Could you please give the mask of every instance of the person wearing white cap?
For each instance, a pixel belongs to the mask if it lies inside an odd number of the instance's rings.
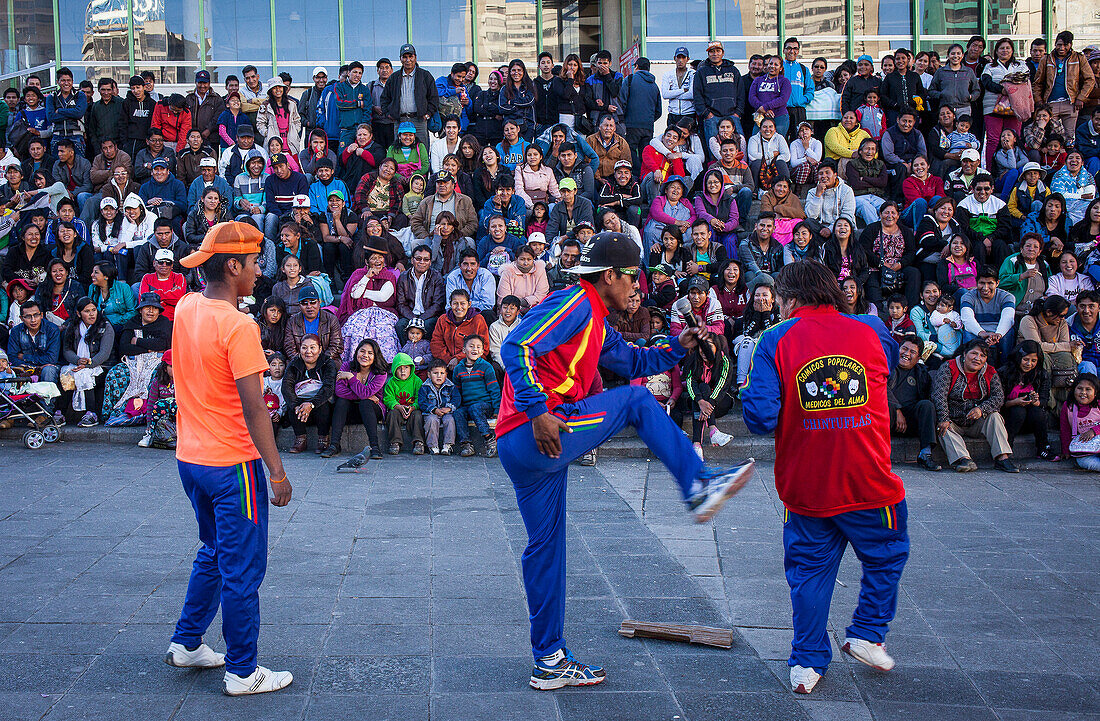
[[[144,275],[140,283],[139,297],[143,297],[147,292],[154,292],[160,299],[163,309],[163,316],[170,321],[174,320],[174,314],[176,305],[187,292],[187,285],[184,276],[173,269],[179,260],[174,254],[172,250],[167,248],[160,248],[154,255],[154,272]]]
[[[193,210],[199,203],[206,188],[211,186],[218,190],[224,204],[228,205],[233,197],[233,192],[225,178],[217,172],[217,161],[210,156],[200,159],[199,166],[200,175],[193,180],[188,190],[187,200],[189,209]]]
[[[143,200],[137,194],[131,193],[125,199],[122,206],[123,218],[118,238],[120,244],[124,244],[127,251],[132,251],[153,238],[155,216],[147,210]],[[119,275],[123,276],[121,267]]]
[[[951,171],[944,180],[945,192],[958,203],[964,199],[971,191],[971,187],[980,168],[981,157],[979,152],[972,147],[963,151],[960,158],[961,167]]]
[[[1014,228],[1018,230],[1029,213],[1041,209],[1044,200],[1049,191],[1043,182],[1044,171],[1038,163],[1033,161],[1025,164],[1021,170],[1019,176],[1020,180],[1010,193],[1007,203],[1009,213],[1012,217]]]
[[[319,65],[313,69],[313,84],[305,90],[298,100],[298,113],[301,117],[301,124],[306,130],[307,137],[310,131],[317,128],[324,130],[323,119],[319,113],[323,113],[324,108],[317,106],[324,95],[324,89],[329,88],[329,72],[323,65]],[[340,126],[338,121],[337,126],[338,131]]]

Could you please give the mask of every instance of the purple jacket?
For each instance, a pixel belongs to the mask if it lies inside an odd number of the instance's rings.
[[[772,78],[765,74],[755,79],[750,87],[748,99],[752,108],[759,110],[772,110],[776,118],[788,115],[787,104],[792,91],[790,81],[782,75]]]
[[[335,386],[335,393],[337,397],[353,401],[363,400],[373,396],[381,397],[382,389],[388,378],[388,374],[369,374],[366,384],[362,382],[355,376],[348,379],[337,379]],[[352,372],[350,362],[344,362],[340,368],[340,372]]]

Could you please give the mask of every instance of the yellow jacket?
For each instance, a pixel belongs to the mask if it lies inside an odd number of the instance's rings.
[[[871,137],[866,130],[859,126],[850,134],[839,122],[838,125],[828,130],[823,141],[827,157],[834,159],[847,159],[853,157],[858,150],[860,144],[863,140]]]

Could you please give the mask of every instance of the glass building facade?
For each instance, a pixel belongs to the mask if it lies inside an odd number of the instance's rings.
[[[566,52],[578,52],[584,59],[603,46],[618,54],[638,43],[640,51],[657,63],[670,61],[675,46],[686,45],[694,57],[703,57],[706,43],[715,38],[724,41],[727,57],[742,62],[754,53],[775,53],[786,36],[802,38],[804,57],[824,56],[832,61],[868,53],[876,58],[899,46],[944,50],[948,44],[978,34],[992,39],[1007,36],[1017,41],[1023,54],[1032,39],[1068,29],[1076,34],[1075,48],[1100,43],[1100,2],[1091,0],[597,0],[268,0],[0,0],[0,78],[35,72],[47,75],[62,64],[72,68],[78,80],[110,76],[123,81],[136,71],[153,70],[161,83],[190,83],[197,68],[209,69],[216,81],[250,63],[260,67],[262,76],[286,70],[304,85],[313,65],[326,65],[332,75],[338,65],[356,58],[368,64],[380,57],[394,57],[400,44],[414,42],[421,64],[439,76],[455,61],[472,59],[492,67],[518,56],[533,66],[538,52],[548,49],[559,61]]]

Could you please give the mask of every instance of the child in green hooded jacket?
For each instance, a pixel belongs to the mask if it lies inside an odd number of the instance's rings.
[[[391,374],[383,388],[383,403],[387,409],[387,427],[390,440],[389,453],[394,456],[400,453],[403,443],[403,431],[407,430],[413,441],[413,455],[424,455],[426,447],[422,414],[418,406],[418,393],[423,381],[414,374],[415,365],[411,357],[404,353],[396,353],[391,366]]]

